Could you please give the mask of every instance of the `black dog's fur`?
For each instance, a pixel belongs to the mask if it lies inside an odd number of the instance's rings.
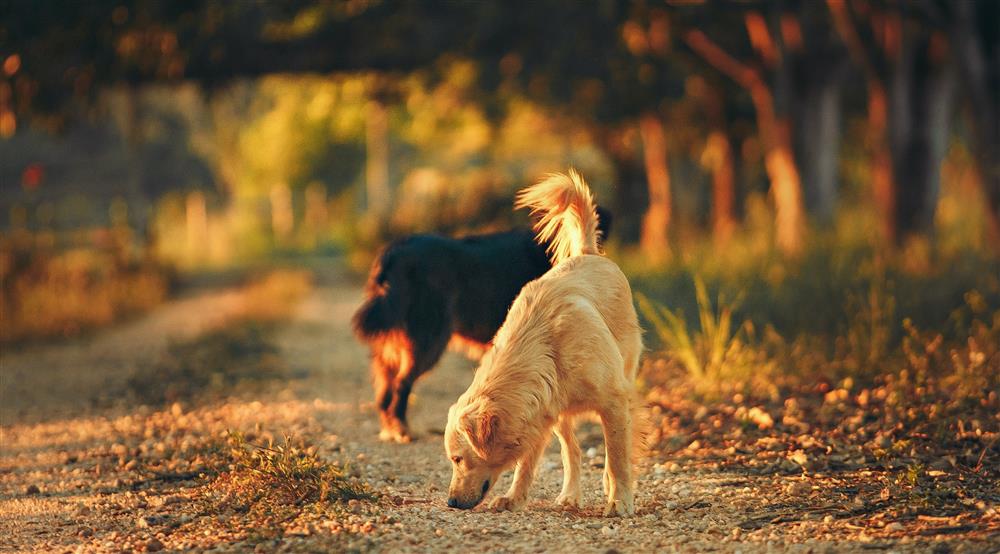
[[[353,316],[354,333],[371,348],[375,401],[380,413],[383,440],[409,441],[406,417],[408,399],[415,381],[434,366],[452,339],[481,353],[488,345],[506,317],[508,309],[523,286],[546,272],[551,266],[544,244],[539,246],[531,229],[516,229],[512,231],[454,239],[431,235],[415,235],[391,242],[373,265],[366,287],[366,300]],[[606,237],[610,230],[611,213],[598,207],[600,237]]]

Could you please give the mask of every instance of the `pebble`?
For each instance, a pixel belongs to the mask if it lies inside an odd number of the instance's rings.
[[[800,495],[808,493],[812,491],[812,486],[808,482],[802,481],[796,481],[788,484],[785,488],[785,493],[793,495]]]
[[[610,536],[615,534],[616,532],[615,530],[607,526],[603,526],[600,530],[601,534],[606,536]]]
[[[25,494],[28,495],[37,495],[41,492],[38,486],[34,484],[30,484],[32,485],[28,485],[25,489]]]
[[[163,550],[164,546],[162,542],[155,538],[153,538],[146,542],[144,546],[146,551],[151,552],[155,552]]]

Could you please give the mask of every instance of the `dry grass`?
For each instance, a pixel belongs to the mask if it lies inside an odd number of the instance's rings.
[[[271,510],[281,507],[298,507],[312,503],[345,503],[350,500],[371,500],[375,498],[364,484],[350,478],[348,469],[317,457],[317,447],[285,435],[282,444],[269,441],[265,444],[258,444],[248,441],[242,433],[232,432],[228,440],[228,459],[229,471],[222,474],[216,484],[227,492],[235,494],[245,503],[262,505]]]
[[[79,249],[56,253],[39,250],[19,250],[4,242],[0,247],[0,280],[3,284],[0,296],[0,342],[8,343],[53,337],[67,337],[109,324],[128,315],[143,312],[161,303],[167,295],[168,279],[162,268],[154,264],[124,260],[117,252],[97,249]]]

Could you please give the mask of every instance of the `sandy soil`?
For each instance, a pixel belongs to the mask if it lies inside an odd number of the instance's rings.
[[[113,398],[126,376],[151,369],[151,360],[163,353],[169,337],[193,336],[225,316],[239,300],[232,292],[208,293],[171,303],[143,318],[74,343],[3,353],[0,387],[2,430],[0,453],[0,552],[144,551],[198,549],[280,551],[371,550],[393,552],[413,550],[635,552],[668,551],[967,551],[997,551],[1000,541],[954,541],[951,535],[915,537],[840,524],[818,509],[803,513],[794,505],[776,506],[773,491],[795,491],[819,504],[824,500],[797,476],[754,476],[691,468],[656,455],[644,465],[634,519],[601,518],[602,445],[598,428],[587,424],[578,431],[586,454],[583,482],[585,508],[567,513],[552,506],[562,476],[555,440],[547,452],[529,504],[521,512],[455,511],[443,506],[450,472],[440,441],[448,407],[471,381],[474,364],[453,353],[418,386],[411,417],[418,441],[404,446],[377,441],[377,419],[372,409],[364,349],[352,338],[347,321],[360,299],[360,286],[345,278],[335,278],[314,289],[276,336],[282,356],[297,378],[254,393],[203,404],[182,402],[166,408],[137,407]],[[281,534],[263,539],[239,524],[240,512],[212,509],[200,470],[201,447],[220,437],[228,429],[241,429],[259,438],[290,433],[312,439],[322,457],[347,462],[381,497],[376,503],[353,504],[343,516],[307,516],[285,523]],[[174,459],[179,477],[167,479],[142,472],[143,464],[158,457]]]

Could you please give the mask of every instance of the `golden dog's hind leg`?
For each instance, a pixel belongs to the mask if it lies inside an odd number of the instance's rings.
[[[601,416],[606,447],[607,504],[604,513],[605,517],[612,514],[620,516],[633,515],[635,511],[631,461],[632,446],[631,417],[628,395],[623,395],[625,399],[611,407],[601,411]]]
[[[527,498],[527,494],[535,476],[537,466],[547,442],[543,440],[531,446],[517,463],[514,474],[512,483],[507,493],[503,496],[495,499],[491,504],[491,508],[498,511],[511,511],[516,510],[523,506]],[[545,435],[547,439],[550,435]]]
[[[580,507],[580,487],[581,451],[574,432],[574,422],[571,416],[561,416],[555,429],[555,433],[560,441],[563,470],[563,483],[561,492],[555,501],[556,505],[566,507]]]

